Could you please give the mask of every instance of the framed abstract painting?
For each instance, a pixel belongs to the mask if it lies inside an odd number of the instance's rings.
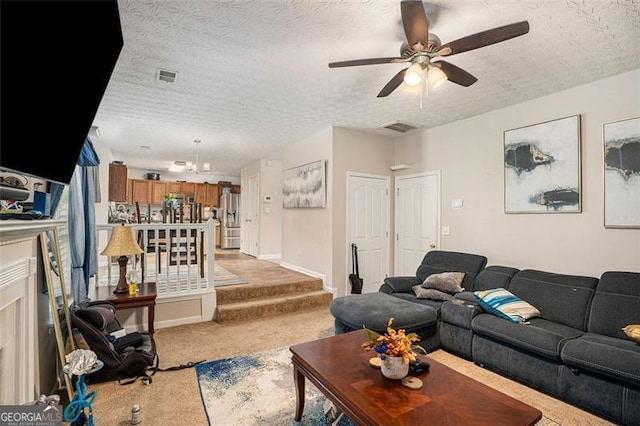
[[[580,114],[564,118],[504,131],[504,213],[554,213],[581,212],[581,147]]]
[[[326,161],[320,160],[289,169],[283,171],[283,208],[326,208]]]
[[[640,228],[640,117],[633,118],[603,124],[603,134],[604,186],[604,226],[614,228]]]

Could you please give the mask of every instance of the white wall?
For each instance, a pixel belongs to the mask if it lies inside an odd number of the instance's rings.
[[[325,286],[331,287],[332,242],[332,195],[333,191],[332,160],[332,128],[327,128],[296,143],[288,148],[281,156],[283,170],[319,160],[327,160],[327,208],[307,208],[283,209],[282,216],[282,261],[285,266],[291,266],[321,275],[325,278]]]
[[[281,258],[282,242],[282,162],[275,160],[260,159],[241,168],[241,180],[244,180],[252,176],[259,175],[259,180],[258,209],[259,237],[257,258]],[[271,198],[271,203],[263,201],[268,194]]]
[[[398,139],[395,145],[395,163],[414,162],[413,172],[441,169],[442,184],[442,225],[450,226],[451,235],[441,237],[441,249],[485,254],[491,263],[563,273],[599,276],[606,270],[640,271],[640,229],[605,229],[603,225],[603,123],[640,116],[640,69],[613,77],[421,132],[419,148],[414,135]],[[504,214],[503,194],[503,131],[565,117],[581,113],[582,149],[582,213],[544,214]],[[464,199],[464,210],[451,210],[451,199]]]
[[[347,194],[347,172],[356,172],[380,175],[393,175],[389,168],[393,164],[394,144],[391,138],[360,131],[342,128],[333,128],[333,233],[332,256],[333,286],[339,296],[345,295],[348,287],[348,257],[350,253],[349,246],[350,242],[346,240],[347,208],[346,198]],[[390,250],[390,267],[393,256]],[[389,235],[393,235],[393,230],[389,228]],[[390,216],[393,210],[391,205]]]
[[[282,225],[283,221],[282,194],[282,162],[273,160],[261,160],[259,207],[260,211],[259,216],[260,230],[259,257],[277,258],[281,257],[282,243]],[[271,202],[268,203],[264,201],[266,195],[271,196]]]

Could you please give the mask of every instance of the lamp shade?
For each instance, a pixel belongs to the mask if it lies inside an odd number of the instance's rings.
[[[121,224],[123,225],[113,227],[110,239],[106,247],[101,253],[101,255],[110,256],[128,256],[143,253],[143,249],[138,245],[134,237],[132,226]]]
[[[428,71],[427,77],[432,88],[436,88],[440,86],[448,80],[447,76],[439,67],[435,66],[431,66]]]
[[[420,85],[422,81],[422,68],[420,63],[415,63],[409,67],[406,71],[403,78],[405,84],[411,87],[414,87]]]

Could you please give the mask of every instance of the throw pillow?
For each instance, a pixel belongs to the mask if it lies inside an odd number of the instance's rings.
[[[487,312],[517,323],[523,323],[531,318],[540,316],[540,312],[534,307],[527,302],[519,298],[504,288],[496,288],[496,289],[477,291],[473,293],[479,305]]]
[[[443,272],[445,273],[433,274],[427,277],[421,286],[426,289],[435,289],[446,293],[453,294],[464,291],[461,285],[465,275],[463,272]]]
[[[434,300],[441,301],[446,301],[454,299],[452,295],[443,292],[435,289],[424,289],[421,285],[413,286],[413,290],[417,298]]]
[[[640,343],[640,325],[636,324],[631,324],[633,325],[628,325],[622,329],[629,339],[630,339],[638,343]]]

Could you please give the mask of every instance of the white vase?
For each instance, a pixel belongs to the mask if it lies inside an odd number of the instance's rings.
[[[409,364],[404,362],[402,357],[386,356],[384,360],[382,360],[381,365],[381,371],[384,376],[390,379],[402,379],[407,376],[409,369]]]

